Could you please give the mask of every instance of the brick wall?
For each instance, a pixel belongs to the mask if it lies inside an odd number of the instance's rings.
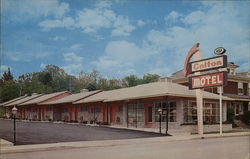
[[[238,94],[238,83],[236,82],[228,81],[228,83],[223,89],[224,93],[234,94]]]

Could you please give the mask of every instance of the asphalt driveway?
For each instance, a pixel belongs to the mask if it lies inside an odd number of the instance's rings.
[[[17,145],[34,144],[53,143],[62,142],[83,141],[106,140],[125,139],[140,138],[155,137],[164,136],[156,133],[138,131],[105,127],[88,126],[80,124],[70,124],[46,122],[29,122],[17,121],[16,126],[16,140]],[[13,120],[4,120],[0,119],[0,138],[13,142]]]

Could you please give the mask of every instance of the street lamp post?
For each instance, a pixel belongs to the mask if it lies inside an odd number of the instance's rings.
[[[159,115],[159,124],[160,122],[159,130],[161,134],[161,121],[162,109],[160,108],[158,109]]]
[[[17,110],[18,110],[15,106],[12,108],[12,112],[14,119],[14,145],[16,145],[16,118]]]
[[[169,120],[168,122],[169,112],[169,103],[166,107],[166,136],[168,132],[168,124]]]

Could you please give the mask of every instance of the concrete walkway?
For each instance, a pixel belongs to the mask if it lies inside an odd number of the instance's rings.
[[[148,138],[132,139],[112,140],[92,141],[72,142],[64,142],[60,143],[46,144],[28,145],[12,146],[2,145],[1,148],[1,154],[17,153],[26,152],[45,151],[49,151],[65,149],[75,149],[79,148],[96,147],[101,147],[112,146],[121,145],[138,144],[151,143],[168,142],[175,141],[192,140],[204,138],[204,139],[211,138],[225,137],[244,136],[250,136],[250,132],[238,132],[236,133],[226,133],[221,135],[217,134],[206,134],[202,136],[198,135],[175,136],[158,137]]]
[[[0,139],[0,147],[6,147],[13,146],[13,143],[3,139]]]
[[[110,125],[112,126],[108,126],[112,128],[125,129],[133,130],[142,131],[149,132],[160,133],[160,132],[159,128],[140,128],[130,127],[126,127],[118,125]],[[169,129],[171,130],[168,130],[168,135],[175,136],[185,136],[190,135],[190,132],[179,132],[175,129],[173,130]],[[161,134],[166,134],[166,129],[162,128],[161,130]]]

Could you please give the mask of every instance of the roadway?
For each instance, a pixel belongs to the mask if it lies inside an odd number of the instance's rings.
[[[26,152],[18,153],[2,154],[2,159],[68,159],[70,158],[75,159],[249,159],[249,152],[250,154],[249,146],[250,140],[249,136],[241,136],[239,137],[225,137],[217,138],[197,139],[181,141],[172,141],[158,142],[153,140],[149,143],[150,142],[131,142],[130,144],[122,145],[100,146],[95,147],[73,148],[62,149],[54,150],[50,150],[34,152]]]

